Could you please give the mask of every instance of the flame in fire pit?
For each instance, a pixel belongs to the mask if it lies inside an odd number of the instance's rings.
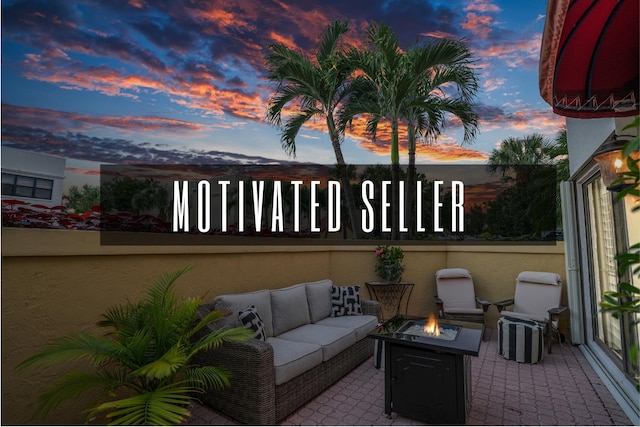
[[[430,314],[427,324],[426,322],[424,328],[424,332],[426,335],[433,336],[439,336],[440,334],[440,329],[434,315]]]

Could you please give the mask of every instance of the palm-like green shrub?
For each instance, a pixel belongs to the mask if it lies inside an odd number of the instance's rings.
[[[97,391],[97,399],[85,411],[87,418],[99,416],[107,418],[111,424],[178,424],[190,415],[188,405],[195,394],[229,385],[229,371],[222,367],[198,366],[189,363],[193,356],[200,351],[219,346],[224,342],[249,339],[253,332],[245,328],[221,329],[210,331],[204,328],[224,315],[214,310],[200,321],[197,309],[201,302],[200,298],[180,299],[173,291],[175,281],[191,267],[186,267],[174,273],[161,275],[141,301],[112,307],[97,324],[110,330],[105,336],[97,337],[81,332],[52,340],[47,348],[22,362],[17,369],[24,370],[34,367],[81,360],[89,361],[94,369],[85,372],[72,370],[62,374],[56,383],[45,390],[38,398],[36,416],[42,417],[64,401],[76,398],[91,390]]]

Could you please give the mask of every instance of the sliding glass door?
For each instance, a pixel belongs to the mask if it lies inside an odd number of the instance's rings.
[[[607,356],[614,365],[633,383],[638,384],[638,349],[639,335],[636,315],[628,315],[616,317],[610,313],[602,313],[600,306],[606,292],[617,290],[620,281],[635,281],[638,287],[637,279],[627,272],[620,276],[618,269],[618,264],[615,258],[616,254],[627,251],[630,245],[640,240],[640,225],[638,221],[640,214],[632,212],[629,200],[615,200],[615,194],[606,189],[597,173],[582,183],[582,204],[584,211],[582,225],[584,232],[580,238],[582,247],[583,293],[586,312],[585,324],[587,344],[599,347],[599,353]],[[630,236],[634,241],[630,242]]]

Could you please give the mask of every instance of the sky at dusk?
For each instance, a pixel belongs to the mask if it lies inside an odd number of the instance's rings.
[[[538,132],[554,137],[564,122],[538,94],[538,60],[546,0],[490,0],[304,1],[245,0],[236,1],[182,0],[16,1],[2,0],[2,146],[67,157],[67,178],[96,176],[98,163],[212,163],[222,161],[263,164],[277,160],[335,164],[334,152],[320,121],[302,129],[297,140],[297,158],[289,158],[281,148],[278,129],[264,121],[266,108],[275,86],[265,78],[264,54],[268,46],[276,41],[311,53],[326,25],[336,19],[349,21],[348,42],[361,44],[368,24],[384,21],[395,31],[404,47],[430,37],[464,38],[473,51],[481,89],[475,106],[480,118],[479,134],[474,142],[461,147],[463,129],[451,120],[436,144],[418,147],[417,163],[482,163],[502,139]],[[389,146],[385,137],[374,141],[352,130],[342,143],[346,162],[356,164],[389,163]],[[406,151],[400,161],[406,164]]]

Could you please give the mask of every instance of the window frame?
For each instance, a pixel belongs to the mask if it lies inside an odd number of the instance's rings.
[[[55,181],[52,179],[20,174],[18,174],[2,171],[2,196],[18,197],[42,200],[52,200]],[[11,182],[4,182],[7,177],[11,178]]]

